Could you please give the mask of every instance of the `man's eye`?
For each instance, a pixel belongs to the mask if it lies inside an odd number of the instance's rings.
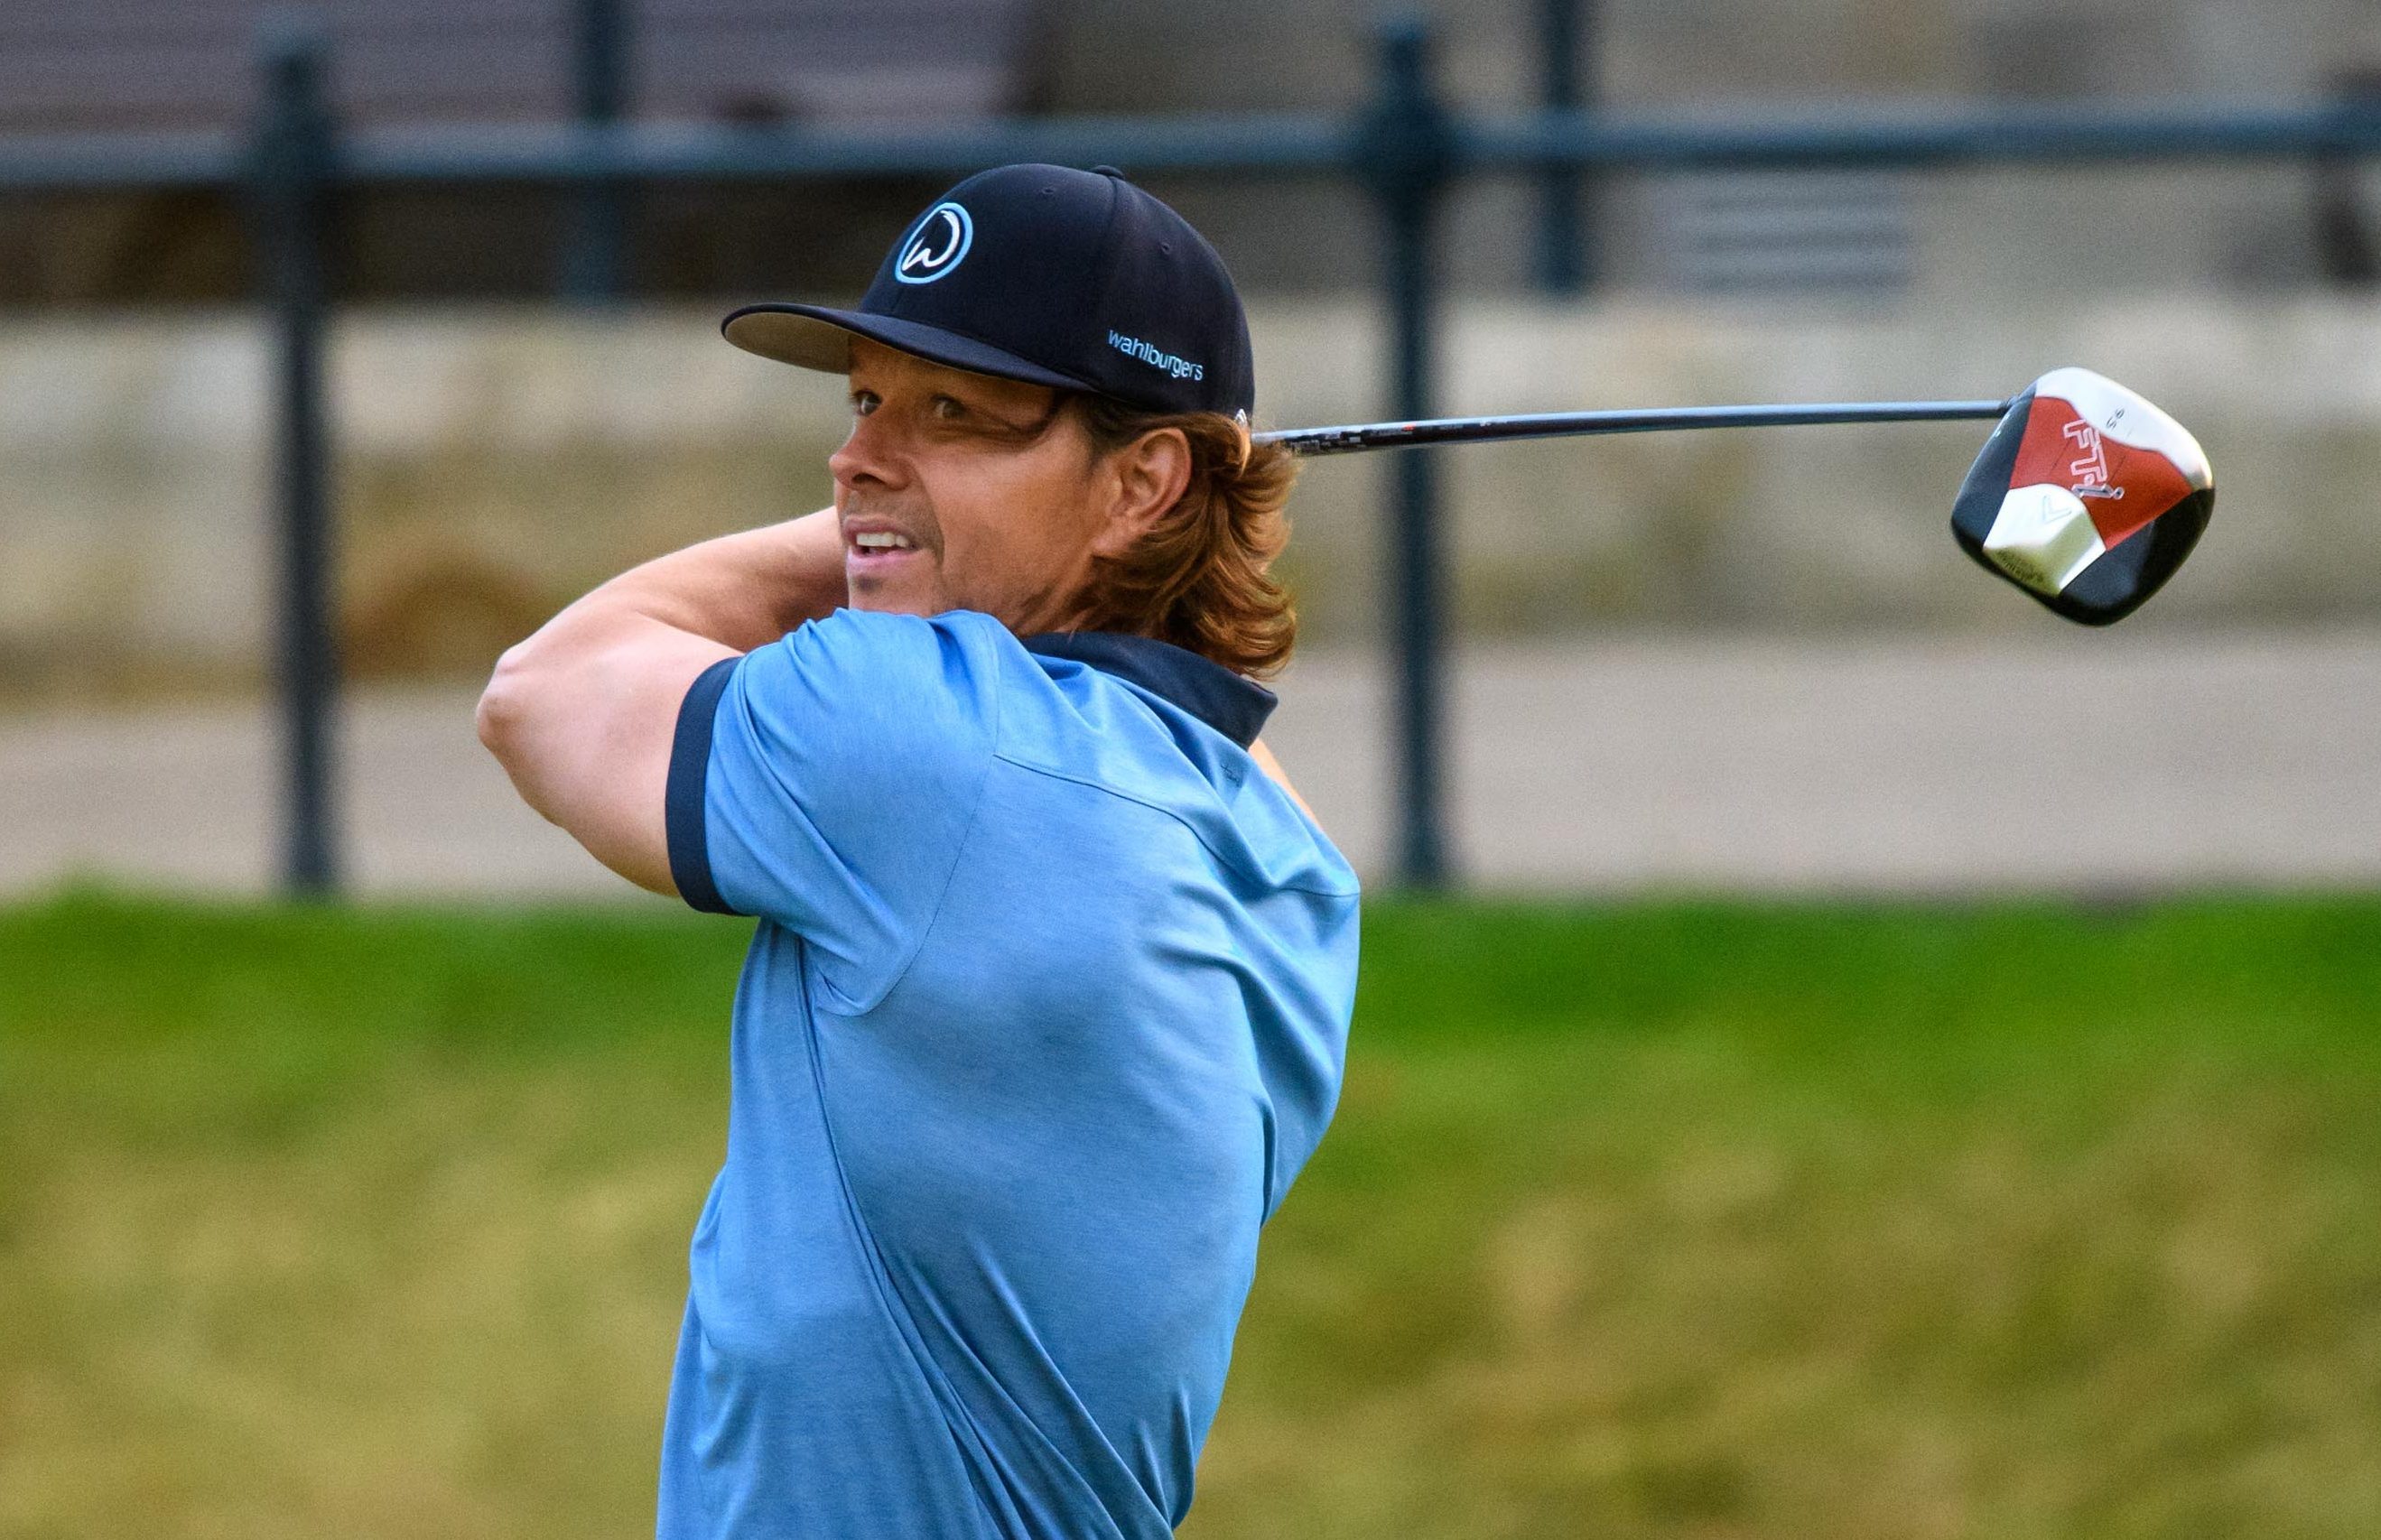
[[[851,405],[854,414],[860,416],[871,415],[880,404],[881,399],[873,393],[863,391],[855,393],[851,395]]]
[[[933,400],[931,408],[936,418],[944,420],[956,420],[965,416],[967,410],[963,404],[946,395],[937,395]]]

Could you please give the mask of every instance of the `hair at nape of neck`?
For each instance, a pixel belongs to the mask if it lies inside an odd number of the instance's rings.
[[[1242,674],[1263,677],[1276,673],[1288,662],[1295,641],[1296,619],[1291,597],[1269,570],[1289,536],[1286,505],[1297,470],[1296,456],[1279,444],[1254,443],[1245,413],[1154,413],[1106,396],[1087,394],[1074,398],[1081,421],[1096,451],[1118,450],[1155,430],[1181,430],[1190,449],[1190,476],[1181,498],[1128,553],[1097,560],[1081,627],[1149,636],[1184,648]]]

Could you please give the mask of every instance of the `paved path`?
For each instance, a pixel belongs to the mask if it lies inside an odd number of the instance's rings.
[[[2064,633],[2026,643],[1822,644],[1716,641],[1470,648],[1454,678],[1454,844],[1465,873],[1481,887],[1619,891],[1667,888],[1918,893],[2039,888],[2118,891],[2203,884],[2381,884],[2381,632],[2327,637],[2164,637]],[[252,891],[268,886],[273,858],[273,746],[264,709],[247,705],[0,719],[0,892],[40,890],[78,872],[140,884]],[[468,691],[374,690],[355,697],[346,728],[348,842],[357,888],[372,893],[579,894],[629,891],[518,802],[472,737]],[[1388,845],[1384,679],[1369,656],[1315,652],[1282,681],[1283,706],[1268,736],[1336,839],[1367,876],[1382,876]]]

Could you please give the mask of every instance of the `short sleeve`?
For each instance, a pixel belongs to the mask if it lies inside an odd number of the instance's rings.
[[[855,1010],[873,1003],[904,969],[948,883],[989,772],[995,738],[1001,647],[998,622],[968,611],[928,618],[841,609],[739,659],[724,660],[694,683],[681,707],[667,783],[666,820],[671,867],[681,894],[697,909],[763,916],[811,941],[823,976]]]

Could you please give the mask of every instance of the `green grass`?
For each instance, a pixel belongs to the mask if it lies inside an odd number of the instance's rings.
[[[1272,1228],[1187,1536],[2019,1537],[2373,1536],[2381,1516],[2381,899],[2206,901],[2138,908],[1374,905],[1346,1098],[1329,1138]],[[654,1453],[690,1227],[725,1129],[725,1020],[744,928],[649,911],[287,911],[81,896],[0,912],[0,1536],[591,1536],[650,1534]]]

